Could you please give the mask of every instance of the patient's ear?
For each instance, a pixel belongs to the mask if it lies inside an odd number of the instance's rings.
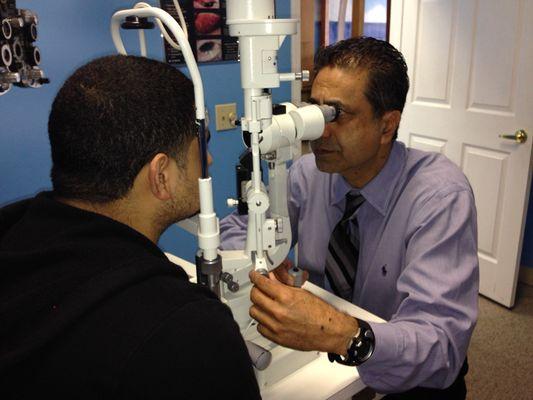
[[[172,171],[171,170],[171,158],[167,155],[163,153],[157,153],[148,164],[148,176],[149,186],[152,193],[157,199],[164,201],[169,200],[171,197],[172,189],[170,184]]]
[[[381,119],[382,123],[382,132],[381,143],[384,144],[391,142],[398,127],[400,122],[401,116],[401,112],[398,110],[386,111]]]

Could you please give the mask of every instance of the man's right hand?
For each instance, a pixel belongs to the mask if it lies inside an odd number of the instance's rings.
[[[356,319],[335,308],[317,296],[302,288],[292,287],[282,283],[275,279],[270,279],[252,270],[250,274],[250,279],[254,286],[251,291],[250,298],[253,304],[250,309],[250,316],[258,322],[257,330],[266,338],[283,346],[304,351],[319,351],[330,352],[346,356],[348,347],[352,338],[357,332],[359,327]]]
[[[270,272],[270,278],[278,281],[282,283],[290,286],[294,286],[294,278],[289,272],[292,267],[293,269],[293,263],[289,259],[285,259],[280,265]],[[309,277],[309,273],[303,269],[303,274],[302,285],[307,281]]]

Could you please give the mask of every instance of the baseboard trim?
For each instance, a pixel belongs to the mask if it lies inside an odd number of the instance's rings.
[[[520,269],[519,276],[519,281],[528,285],[533,286],[533,268],[531,267],[522,266]]]

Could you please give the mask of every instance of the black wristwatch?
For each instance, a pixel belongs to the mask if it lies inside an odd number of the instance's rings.
[[[335,361],[341,364],[351,366],[356,366],[360,365],[369,359],[373,354],[375,346],[375,339],[374,334],[369,324],[365,321],[356,319],[360,328],[357,334],[353,338],[347,350],[347,358],[334,353],[328,353],[328,357],[331,362]]]

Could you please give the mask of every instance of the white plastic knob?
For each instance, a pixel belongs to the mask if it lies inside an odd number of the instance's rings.
[[[239,202],[238,200],[230,198],[228,198],[227,201],[227,206],[230,207],[234,207],[238,206]]]

